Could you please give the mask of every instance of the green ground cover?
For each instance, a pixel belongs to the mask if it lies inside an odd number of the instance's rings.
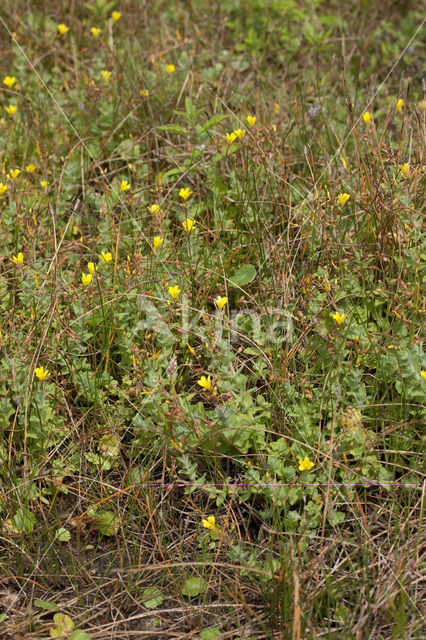
[[[423,12],[419,3],[316,0],[134,1],[4,1],[1,8],[0,175],[0,639],[64,638],[68,640],[146,638],[243,639],[419,639],[424,637],[424,443],[426,368],[424,345],[426,238],[424,225],[426,104]]]

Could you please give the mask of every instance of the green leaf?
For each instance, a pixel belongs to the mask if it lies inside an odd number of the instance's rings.
[[[220,636],[221,632],[219,628],[217,627],[210,627],[200,632],[200,638],[203,640],[213,640],[219,636]]]
[[[36,599],[35,599],[33,604],[37,607],[46,610],[53,610],[57,609],[57,605],[55,603],[47,601]]]
[[[254,266],[250,264],[244,265],[235,273],[229,278],[231,284],[236,285],[240,287],[244,286],[250,283],[256,276],[257,270]]]
[[[0,615],[0,623],[5,621],[7,618],[7,614],[3,613],[1,614]]]
[[[100,438],[98,448],[99,452],[102,456],[114,458],[118,457],[120,450],[120,440],[118,436],[114,434],[106,434]]]
[[[185,580],[182,589],[182,595],[189,597],[194,597],[206,591],[207,585],[206,581],[200,577],[192,577]]]
[[[206,123],[200,128],[199,132],[200,134],[204,133],[208,131],[212,128],[218,125],[224,121],[228,116],[224,114],[216,114],[206,121]]]
[[[160,590],[156,587],[150,587],[143,590],[142,602],[145,607],[149,609],[153,609],[161,605],[164,599],[162,594]]]
[[[13,522],[16,528],[19,532],[26,533],[31,533],[34,529],[36,519],[34,514],[26,507],[23,507],[17,511],[13,518]]]
[[[67,637],[72,632],[74,628],[74,624],[70,616],[60,613],[54,614],[54,620],[55,626],[50,629],[50,636],[53,638],[58,638]]]
[[[61,542],[69,542],[69,541],[71,537],[70,531],[62,527],[56,531],[56,539],[60,541]]]
[[[90,636],[85,632],[81,630],[77,629],[76,629],[69,635],[68,640],[91,640]]]
[[[119,527],[119,519],[113,512],[109,511],[104,512],[95,516],[96,524],[101,534],[107,536],[111,536],[115,535],[118,531]]]
[[[162,125],[157,127],[157,130],[166,132],[171,133],[183,135],[188,135],[188,131],[182,127],[178,125]]]

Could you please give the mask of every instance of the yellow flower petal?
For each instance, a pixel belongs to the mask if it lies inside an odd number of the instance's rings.
[[[50,376],[50,373],[48,369],[46,369],[42,365],[41,367],[35,368],[35,374],[38,379],[42,381],[47,377]]]
[[[365,123],[366,124],[368,125],[370,123],[371,119],[371,114],[367,111],[363,113],[362,117]]]
[[[197,382],[198,385],[207,390],[211,390],[211,377],[210,375],[207,377],[203,375]]]
[[[191,218],[187,217],[185,221],[182,222],[182,225],[184,229],[188,234],[195,225],[196,225],[196,221],[195,221]]]
[[[16,78],[11,76],[6,76],[3,80],[3,84],[4,84],[10,89],[13,87],[16,82]]]
[[[168,289],[168,291],[171,297],[175,300],[178,296],[181,291],[181,289],[176,285],[174,286],[170,286]]]

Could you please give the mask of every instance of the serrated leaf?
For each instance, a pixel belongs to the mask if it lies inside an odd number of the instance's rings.
[[[156,587],[150,587],[143,590],[142,602],[145,607],[149,609],[154,609],[162,604],[164,598],[160,590]]]
[[[182,589],[182,595],[189,597],[194,597],[206,591],[207,585],[206,581],[200,577],[192,577],[185,580]]]
[[[188,131],[182,127],[178,125],[161,125],[157,127],[157,130],[166,132],[171,133],[183,135],[188,135]]]
[[[224,114],[217,114],[213,116],[208,120],[206,122],[200,129],[200,134],[207,132],[207,131],[223,122],[228,116]]]
[[[236,272],[229,278],[230,283],[241,287],[246,285],[250,283],[255,277],[257,272],[256,268],[250,264],[244,265]]]

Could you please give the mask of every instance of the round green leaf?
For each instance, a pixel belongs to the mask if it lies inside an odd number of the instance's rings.
[[[186,580],[183,585],[182,590],[182,595],[189,597],[194,597],[206,591],[207,585],[206,581],[202,578],[198,577],[191,577]]]
[[[90,636],[85,632],[81,630],[77,629],[76,629],[69,635],[68,640],[91,640]]]
[[[257,270],[254,266],[250,264],[244,265],[236,272],[230,277],[230,283],[236,285],[240,287],[244,286],[248,284],[256,277]]]
[[[156,587],[150,587],[143,590],[142,602],[145,607],[149,609],[153,609],[161,605],[163,601],[163,596],[160,590]]]
[[[200,636],[202,640],[215,640],[221,633],[220,629],[217,627],[211,627],[201,631]]]
[[[118,531],[119,527],[119,518],[111,511],[106,511],[102,513],[96,515],[96,524],[101,534],[107,536],[111,536],[115,535]]]
[[[70,532],[66,529],[62,527],[56,531],[56,539],[61,542],[69,542],[71,536]]]

